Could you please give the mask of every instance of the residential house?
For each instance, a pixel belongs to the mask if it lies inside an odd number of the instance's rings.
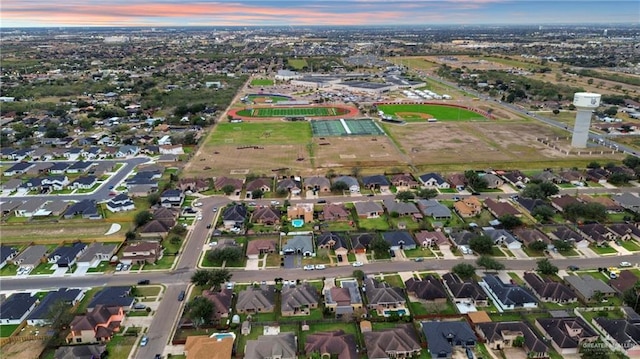
[[[350,193],[359,193],[360,191],[360,186],[358,181],[355,177],[349,176],[340,176],[333,179],[333,183],[334,185],[339,182],[343,182],[347,187]]]
[[[564,181],[561,177],[551,171],[546,170],[542,172],[533,176],[532,177],[533,180],[538,180],[542,182],[548,182],[552,183],[557,184],[563,183]]]
[[[447,220],[452,218],[452,213],[450,209],[446,206],[440,203],[436,199],[432,199],[426,200],[422,199],[417,201],[417,203],[419,208],[425,216],[430,217],[436,220]]]
[[[271,178],[258,178],[247,183],[246,188],[246,198],[251,199],[252,197],[252,192],[258,190],[264,193],[272,191],[273,181]]]
[[[508,202],[504,201],[498,201],[488,198],[484,201],[484,205],[489,212],[497,218],[499,218],[506,215],[510,215],[519,217],[523,214]]]
[[[255,209],[253,213],[252,212],[251,222],[254,223],[273,226],[272,225],[280,224],[281,214],[279,210],[269,206],[266,206]]]
[[[592,324],[603,333],[602,339],[617,351],[621,352],[630,358],[635,358],[640,357],[640,328],[635,321],[631,321],[628,319],[610,319],[602,317],[593,319]]]
[[[62,154],[64,158],[70,161],[78,161],[82,156],[83,152],[82,148],[74,147],[75,148],[70,148],[66,149],[64,153]]]
[[[56,268],[67,268],[72,266],[76,261],[79,256],[84,252],[87,247],[84,243],[80,242],[76,242],[70,246],[61,246],[56,248],[48,257],[48,262],[55,265]]]
[[[556,282],[549,278],[548,277],[542,278],[534,272],[525,272],[523,277],[526,284],[533,292],[540,301],[545,302],[550,302],[562,304],[569,303],[573,303],[577,301],[577,295],[568,287],[562,283]]]
[[[382,237],[389,245],[391,250],[395,251],[398,250],[411,250],[416,248],[416,242],[408,231],[387,231],[382,233]]]
[[[287,216],[288,220],[295,219],[303,219],[305,223],[313,222],[314,218],[314,203],[297,203],[288,207],[287,208]]]
[[[388,179],[383,175],[372,175],[370,176],[365,176],[362,178],[363,186],[369,190],[373,190],[388,191],[390,187],[390,183]]]
[[[18,217],[31,218],[31,217],[47,215],[50,213],[45,213],[41,210],[42,206],[46,203],[46,199],[40,199],[34,198],[27,201],[23,203],[19,207],[15,209],[15,216]]]
[[[474,196],[470,196],[463,199],[454,203],[454,208],[461,217],[466,218],[473,217],[481,213],[482,209],[482,204],[478,198]]]
[[[85,173],[89,171],[90,167],[91,167],[95,164],[92,162],[79,161],[72,164],[66,169],[66,173],[71,174]]]
[[[176,156],[185,154],[183,147],[180,143],[176,145],[159,145],[158,148],[160,155],[171,155]]]
[[[334,313],[339,318],[345,316],[350,316],[362,310],[363,306],[363,303],[360,292],[358,288],[358,283],[355,281],[342,281],[340,287],[335,286],[324,290],[325,308]]]
[[[184,178],[179,180],[178,187],[182,192],[190,191],[193,192],[200,192],[205,191],[209,189],[209,184],[207,180],[198,178]]]
[[[301,285],[286,285],[282,288],[281,295],[281,312],[282,316],[287,316],[310,315],[312,309],[318,308],[319,296],[316,288],[308,283],[305,283]]]
[[[12,264],[24,269],[31,270],[38,266],[38,265],[46,260],[46,255],[48,252],[48,248],[44,245],[30,245],[23,251],[18,255],[11,260]]]
[[[34,309],[36,305],[38,298],[30,293],[15,293],[10,295],[7,299],[3,301],[0,307],[0,324],[5,325],[16,325],[21,324]]]
[[[460,191],[464,190],[467,184],[467,180],[464,174],[460,173],[456,173],[448,176],[447,180],[452,188],[454,188],[459,191]]]
[[[512,310],[518,308],[538,308],[538,301],[534,295],[526,289],[517,285],[509,283],[509,284],[504,283],[498,276],[489,274],[483,277],[483,282],[480,284],[496,305],[500,306],[504,310]]]
[[[363,333],[364,340],[367,350],[367,356],[369,359],[394,358],[408,358],[418,356],[421,350],[420,342],[416,334],[412,324],[397,324],[397,327]]]
[[[139,153],[140,149],[138,146],[128,145],[122,145],[124,146],[120,146],[116,153],[115,152],[116,157],[122,158],[123,157],[131,157],[135,156]]]
[[[377,218],[384,214],[384,210],[382,206],[377,202],[369,201],[364,202],[354,202],[354,204],[358,217],[363,219],[372,218]]]
[[[420,183],[416,180],[414,178],[411,174],[398,174],[391,177],[391,184],[396,187],[399,191],[402,190],[415,189],[419,187]]]
[[[336,204],[331,203],[324,205],[321,213],[319,217],[326,221],[344,221],[349,220],[351,214],[350,211],[345,208],[343,204]]]
[[[84,291],[80,289],[59,288],[57,291],[49,291],[40,301],[37,307],[31,312],[27,318],[27,325],[49,325],[52,321],[51,314],[52,310],[56,309],[56,305],[61,302],[70,306],[74,306],[80,302],[84,296]]]
[[[528,177],[520,171],[519,170],[515,170],[503,174],[503,178],[509,183],[518,188],[524,188],[525,185],[530,181]]]
[[[57,348],[54,353],[54,359],[95,359],[102,358],[106,357],[107,353],[106,349],[106,345],[96,344],[89,345],[85,345],[63,346]]]
[[[637,213],[640,212],[640,197],[637,196],[631,193],[625,192],[627,193],[617,194],[611,198],[619,205],[626,209]]]
[[[302,186],[300,180],[291,178],[285,178],[277,183],[276,187],[276,191],[280,192],[285,191],[289,193],[294,196],[299,196],[302,190]]]
[[[609,286],[615,290],[621,295],[627,290],[633,288],[638,281],[640,281],[636,275],[632,272],[628,270],[622,270],[617,276],[617,278],[609,280]]]
[[[89,219],[99,219],[103,217],[99,213],[97,206],[96,201],[91,199],[84,199],[79,202],[73,204],[67,208],[63,215],[64,219],[70,219],[78,215],[82,215],[82,218]]]
[[[230,188],[233,188],[233,193],[239,194],[242,190],[244,182],[242,179],[233,178],[222,176],[215,178],[213,188],[217,191],[222,191],[223,187],[230,186]],[[249,193],[252,190],[248,190]]]
[[[243,226],[247,218],[247,210],[245,206],[241,204],[231,204],[230,206],[226,207],[224,211],[222,216],[223,224],[226,229],[229,229],[233,227],[237,227],[239,228]]]
[[[628,223],[616,223],[608,226],[609,231],[613,233],[615,237],[621,240],[628,240],[633,239],[640,240],[640,228],[632,224]]]
[[[170,229],[176,225],[176,218],[177,214],[175,210],[164,207],[161,207],[154,210],[152,216],[152,220],[144,225],[138,231],[141,237],[146,238],[164,238],[168,233]]]
[[[87,190],[91,189],[98,183],[96,177],[92,175],[87,175],[89,176],[81,176],[75,179],[70,185],[71,188]]]
[[[476,329],[481,339],[485,341],[485,345],[494,350],[500,350],[515,347],[516,339],[520,337],[524,338],[524,342],[522,348],[527,358],[548,358],[548,346],[540,339],[526,322],[521,321],[515,322],[497,322],[481,323],[477,324]]]
[[[601,280],[587,275],[582,275],[578,276],[566,276],[562,278],[566,282],[568,287],[574,291],[582,302],[587,303],[606,298],[612,297],[616,295],[616,291]]]
[[[110,341],[114,334],[120,330],[120,325],[125,316],[122,307],[107,307],[100,305],[95,307],[92,311],[84,315],[76,316],[70,324],[70,332],[67,336],[66,340],[68,344],[77,344],[86,343],[105,342]]]
[[[426,275],[420,280],[415,278],[411,278],[405,281],[405,285],[407,293],[411,299],[414,298],[418,301],[429,303],[436,303],[443,304],[447,302],[447,295],[443,284],[439,279],[432,275]]]
[[[420,231],[415,233],[415,240],[418,245],[423,248],[438,248],[440,249],[445,248],[450,249],[450,243],[446,236],[440,231]]]
[[[544,242],[548,247],[551,243],[549,237],[539,230],[534,228],[525,228],[521,227],[520,228],[516,228],[513,232],[517,239],[521,241],[525,246],[529,246],[535,242]]]
[[[298,346],[297,342],[297,338],[293,332],[281,332],[275,335],[261,335],[255,340],[248,340],[244,349],[244,359],[298,359],[297,350]]]
[[[304,188],[307,190],[312,191],[316,194],[321,193],[329,193],[331,190],[331,184],[328,178],[321,176],[315,176],[309,177],[304,179]]]
[[[365,233],[355,233],[350,236],[352,252],[355,253],[366,253],[369,248],[370,243],[376,238],[375,234]]]
[[[503,245],[511,250],[516,249],[521,249],[522,243],[517,240],[511,233],[506,230],[502,229],[496,229],[489,227],[483,230],[485,236],[491,238],[496,245]]]
[[[274,240],[266,239],[255,239],[249,241],[247,245],[246,256],[251,259],[258,259],[260,255],[265,254],[275,253],[276,249],[276,244]]]
[[[79,268],[83,267],[88,268],[94,268],[98,266],[100,262],[105,261],[109,261],[115,254],[118,247],[116,244],[110,244],[99,242],[95,242],[90,244],[78,258],[76,263]]]
[[[250,287],[241,291],[238,295],[236,306],[236,310],[238,313],[245,314],[268,313],[273,312],[275,308],[275,292],[273,286],[263,285],[260,287]]]
[[[57,191],[62,190],[68,186],[70,182],[67,176],[63,175],[54,175],[43,178],[41,184],[43,188],[49,188]]]
[[[315,250],[313,242],[313,237],[305,235],[297,235],[293,237],[288,239],[281,249],[282,253],[286,255],[295,254],[300,254],[307,257],[315,256]]]
[[[7,181],[2,183],[0,186],[2,191],[1,195],[3,196],[7,196],[9,195],[18,189],[22,184],[23,183],[21,179],[11,179]]]
[[[184,348],[185,357],[188,359],[198,359],[202,358],[215,359],[229,359],[233,357],[234,337],[217,338],[214,334],[210,336],[206,335],[200,335],[198,336],[187,336]]]
[[[212,320],[218,321],[223,318],[228,318],[232,310],[232,302],[234,294],[232,289],[224,288],[218,291],[204,290],[201,295],[213,304]]]
[[[131,198],[126,194],[122,193],[115,196],[109,200],[106,204],[106,208],[113,213],[117,212],[135,210],[135,204]]]
[[[316,244],[318,248],[329,249],[334,250],[339,259],[339,263],[344,258],[345,260],[348,253],[349,248],[346,239],[340,233],[334,232],[322,232],[316,239]]]
[[[159,243],[155,241],[142,241],[130,244],[125,247],[122,253],[121,262],[125,263],[140,264],[154,264],[162,255],[162,249]]]
[[[58,216],[62,214],[67,208],[69,204],[70,203],[60,200],[54,200],[46,203],[42,206],[41,211],[43,213],[48,213],[49,215]]]
[[[589,246],[589,242],[579,234],[567,227],[563,226],[560,226],[550,233],[550,236],[556,240],[558,240],[569,243],[573,244],[577,248],[585,248]]]
[[[135,300],[135,297],[131,295],[132,286],[107,286],[97,292],[92,299],[87,307],[87,311],[91,311],[99,306],[110,307],[120,307],[124,310],[130,310],[134,304]]]
[[[430,188],[449,189],[450,185],[446,180],[436,173],[427,173],[417,177],[424,187]]]
[[[610,175],[608,171],[602,168],[596,168],[592,169],[588,169],[586,173],[586,179],[593,182],[601,184],[603,184],[607,183],[608,176]]]
[[[428,322],[421,322],[421,329],[427,340],[428,349],[432,358],[452,358],[453,351],[453,347],[466,348],[471,348],[475,346],[477,340],[474,332],[466,321],[430,321]]]
[[[35,166],[35,164],[34,163],[24,162],[17,162],[12,166],[5,171],[3,173],[4,176],[12,176],[25,174],[29,169]]]
[[[386,207],[389,214],[393,213],[397,213],[401,216],[412,216],[414,220],[422,219],[422,215],[414,203],[410,202],[397,202],[392,199],[387,199],[383,201],[385,207]]]
[[[178,189],[169,189],[161,193],[160,199],[160,203],[162,207],[169,208],[177,208],[181,207],[184,201],[185,197],[184,193]]]
[[[565,211],[564,210],[567,206],[576,204],[580,203],[575,197],[568,195],[559,195],[561,196],[553,197],[550,199],[551,205],[553,208],[561,212]]]
[[[476,234],[471,232],[467,230],[463,230],[461,231],[453,232],[449,234],[451,239],[451,240],[459,251],[464,254],[472,254],[472,251],[470,247],[470,240],[478,236]]]
[[[504,180],[496,175],[492,173],[485,173],[481,178],[485,180],[487,183],[487,188],[491,189],[495,189],[500,187],[504,184]]]
[[[582,344],[596,341],[599,337],[598,333],[593,330],[581,317],[569,317],[565,318],[536,318],[535,325],[545,337],[551,339],[551,343],[554,348],[559,354],[564,355],[578,354]]]
[[[541,199],[533,199],[519,196],[514,200],[522,207],[530,213],[537,207],[540,206],[547,206],[547,204]]]
[[[342,330],[336,330],[338,331],[326,332],[318,332],[306,335],[305,346],[305,355],[310,358],[314,356],[314,353],[318,353],[322,357],[336,357],[342,359],[357,359],[359,358],[355,336]]]
[[[70,163],[66,162],[54,162],[50,168],[49,166],[49,173],[53,175],[61,175],[65,173],[67,169],[70,165]]]
[[[397,313],[401,316],[409,314],[406,306],[406,302],[402,288],[394,287],[384,282],[380,282],[370,277],[366,277],[363,282],[363,290],[367,299],[367,309],[376,311],[379,316],[389,316],[391,312]]]
[[[0,245],[0,269],[2,268],[11,260],[18,254],[18,250],[16,248],[4,245]]]
[[[618,240],[615,234],[607,229],[604,225],[597,223],[590,224],[583,224],[577,226],[577,231],[590,241],[599,245],[603,245],[602,244],[612,240]]]
[[[476,280],[462,280],[459,276],[454,273],[447,273],[442,276],[444,285],[448,290],[455,304],[463,304],[477,306],[488,306],[489,304],[488,297]]]

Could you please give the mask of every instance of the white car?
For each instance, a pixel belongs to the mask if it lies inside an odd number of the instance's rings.
[[[202,203],[198,202],[194,202],[193,204],[192,202],[192,206],[197,207],[202,206]]]
[[[305,265],[303,268],[305,271],[308,270],[314,270],[314,265]]]
[[[202,215],[198,215],[197,218],[198,221],[203,219]]]
[[[218,208],[217,207],[213,207],[212,211],[215,213],[217,212]]]
[[[354,267],[359,267],[363,266],[363,263],[359,261],[355,261],[357,262],[353,262],[352,265]]]
[[[622,267],[630,267],[633,265],[630,262],[624,261],[622,262],[621,262],[619,266]]]
[[[319,265],[315,265],[315,270],[323,270],[327,267],[326,266],[322,264],[317,264]]]

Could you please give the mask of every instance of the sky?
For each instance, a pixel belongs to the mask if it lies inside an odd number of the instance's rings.
[[[457,24],[517,24],[640,23],[640,1],[634,0],[417,0],[410,1],[382,0],[219,0],[66,0],[59,1],[42,0],[2,0],[0,11],[0,27],[134,26],[258,26],[291,25],[417,25],[423,26]]]

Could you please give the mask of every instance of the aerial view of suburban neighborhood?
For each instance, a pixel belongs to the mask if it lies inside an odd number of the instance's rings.
[[[415,25],[270,25],[204,26],[47,27],[2,26],[0,47],[0,358],[21,359],[183,359],[315,359],[448,358],[471,359],[534,358],[605,359],[640,358],[640,32],[637,19],[633,24]]]

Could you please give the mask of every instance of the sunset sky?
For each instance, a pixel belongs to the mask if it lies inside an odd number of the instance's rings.
[[[229,1],[191,0],[66,0],[59,2],[48,0],[3,0],[0,15],[2,27],[115,26],[249,26],[272,25],[392,25],[501,24],[560,24],[583,23],[638,23],[640,19],[640,0],[562,0],[558,1],[536,0],[422,0],[405,1],[385,0],[278,0]]]

